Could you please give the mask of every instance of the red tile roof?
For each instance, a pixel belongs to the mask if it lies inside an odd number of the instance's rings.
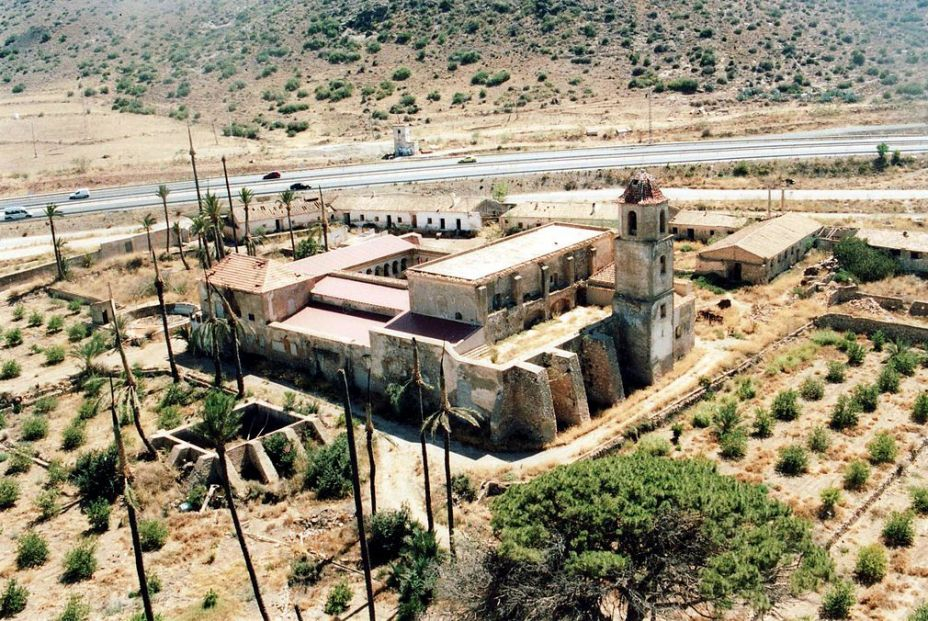
[[[276,289],[305,279],[305,277],[284,265],[268,259],[255,257],[239,254],[230,254],[215,264],[207,271],[207,275],[212,285],[246,292],[259,293]]]
[[[656,180],[650,175],[643,170],[639,170],[633,175],[629,181],[625,191],[618,203],[648,205],[664,203],[667,200],[657,185]]]
[[[409,294],[407,289],[394,287],[333,276],[326,276],[316,283],[312,290],[313,294],[330,298],[372,305],[404,312],[410,309]]]
[[[352,245],[342,247],[302,259],[289,264],[289,268],[299,273],[313,278],[326,275],[334,271],[345,270],[370,263],[409,251],[415,250],[418,246],[405,239],[390,235],[385,235]]]

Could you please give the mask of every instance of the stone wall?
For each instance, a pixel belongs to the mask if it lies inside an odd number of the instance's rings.
[[[820,316],[814,320],[815,326],[827,328],[840,332],[850,331],[861,333],[871,334],[877,331],[882,331],[890,340],[900,340],[911,344],[928,343],[928,327],[883,321],[844,314],[831,313]]]
[[[919,300],[913,300],[900,297],[879,295],[860,290],[857,285],[847,285],[834,290],[830,295],[827,302],[829,306],[842,304],[859,299],[869,299],[874,301],[884,309],[895,312],[900,311],[908,312],[911,316],[928,316],[928,302]]]

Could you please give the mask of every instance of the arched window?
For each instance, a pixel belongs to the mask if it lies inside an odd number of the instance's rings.
[[[389,277],[391,273],[390,270],[390,264],[388,263],[384,265],[383,272],[384,276],[385,276]]]
[[[372,274],[372,271],[369,267],[366,271],[367,276]]]
[[[660,273],[661,275],[665,275],[667,271],[667,264],[666,257],[664,256],[660,256],[659,260],[660,264]]]
[[[661,234],[666,233],[666,225],[667,227],[666,218],[666,212],[663,210],[661,210],[659,218],[659,230]]]
[[[456,312],[455,315],[455,319],[458,320],[462,320],[462,315],[460,312]]]
[[[395,276],[399,273],[398,269],[399,265],[398,261],[393,261],[392,266],[392,272]]]
[[[374,273],[377,276],[381,276],[382,274],[381,267],[376,265]]]
[[[628,236],[637,236],[637,213],[634,211],[630,211],[628,214],[627,231]]]
[[[401,270],[405,272],[407,268],[407,259],[405,258],[403,258],[400,263],[401,269]]]

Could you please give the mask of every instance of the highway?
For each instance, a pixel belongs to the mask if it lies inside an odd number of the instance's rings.
[[[911,154],[928,152],[928,127],[914,126],[902,134],[896,127],[855,128],[793,135],[786,134],[748,138],[655,144],[617,144],[601,147],[549,151],[500,153],[476,156],[474,163],[461,163],[459,157],[424,156],[365,164],[283,172],[280,179],[264,181],[260,175],[231,176],[230,183],[234,195],[242,187],[249,187],[258,195],[276,194],[298,181],[316,188],[330,189],[380,186],[405,183],[428,182],[615,168],[630,168],[750,160],[863,156],[875,156],[877,145],[885,142],[891,150]],[[160,200],[155,194],[158,185],[137,185],[111,188],[90,188],[91,198],[71,202],[66,193],[0,198],[0,210],[12,207],[24,207],[38,216],[45,204],[53,202],[58,204],[63,215],[161,206]],[[191,180],[170,183],[169,205],[196,203],[195,183]],[[225,198],[225,185],[221,176],[200,180],[201,192],[211,191]]]

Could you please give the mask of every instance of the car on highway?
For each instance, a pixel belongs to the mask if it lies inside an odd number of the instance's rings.
[[[282,174],[278,171],[273,171],[266,174],[262,177],[263,180],[267,180],[280,179]]]
[[[290,190],[297,191],[301,191],[310,190],[311,186],[301,182],[297,182],[290,185]]]
[[[86,199],[90,197],[90,191],[86,188],[82,188],[77,190],[69,195],[69,200],[75,200]]]
[[[23,219],[32,217],[33,216],[24,209],[20,208],[8,208],[4,212],[3,220],[7,221],[11,221]]]
[[[468,156],[463,158],[458,161],[459,164],[472,164],[477,162],[476,158],[472,156]]]

